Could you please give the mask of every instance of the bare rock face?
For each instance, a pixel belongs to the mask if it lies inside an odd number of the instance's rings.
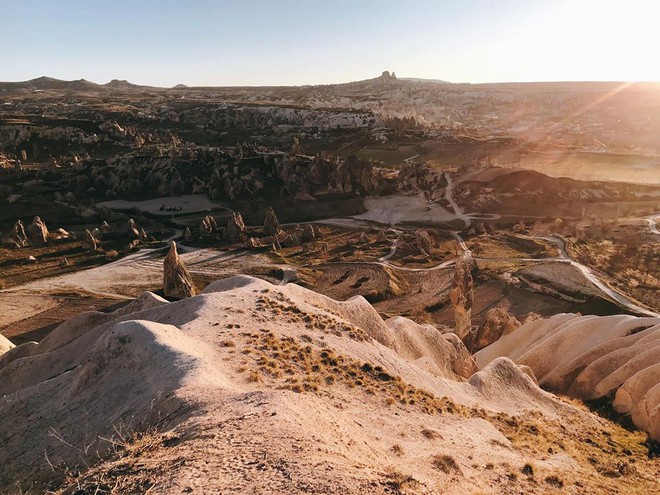
[[[96,240],[92,234],[87,228],[84,233],[84,236],[82,242],[82,246],[89,251],[93,251],[92,252],[96,250],[97,246]]]
[[[202,221],[200,225],[200,232],[203,237],[209,237],[213,235],[219,231],[215,218],[208,214]]]
[[[264,234],[269,235],[277,235],[280,231],[280,225],[275,212],[272,207],[269,207],[266,212],[264,222]]]
[[[39,216],[35,216],[32,223],[28,227],[27,232],[29,239],[31,245],[36,246],[42,246],[47,244],[48,236],[48,230],[45,223],[41,220]]]
[[[14,225],[12,230],[12,234],[11,239],[20,247],[24,247],[28,245],[28,239],[25,230],[24,226],[21,220],[18,220]]]
[[[189,242],[193,240],[193,235],[189,227],[186,227],[184,231],[184,240],[187,242]]]
[[[164,294],[168,297],[185,298],[194,296],[196,292],[190,273],[183,262],[178,255],[175,242],[172,242],[171,246],[164,260]]]
[[[486,319],[483,325],[477,330],[471,333],[467,341],[467,346],[472,352],[476,352],[496,341],[501,337],[510,333],[522,325],[515,317],[511,315],[502,307],[491,308],[487,313]]]
[[[416,246],[420,253],[426,255],[430,255],[433,247],[433,243],[430,236],[427,231],[419,229],[415,233],[415,242]]]
[[[304,242],[310,242],[316,239],[316,233],[313,228],[312,224],[306,224],[303,230],[301,237],[301,241]]]
[[[237,242],[245,240],[247,232],[247,230],[240,212],[233,211],[231,216],[228,222],[224,232],[225,237],[228,241],[233,242]]]
[[[471,329],[471,309],[473,305],[473,299],[474,295],[473,286],[473,281],[470,270],[471,259],[464,257],[457,261],[455,269],[450,297],[455,313],[455,333],[463,340],[469,333]]]
[[[478,368],[472,355],[458,336],[452,333],[443,333],[443,338],[454,346],[455,353],[452,357],[451,363],[453,372],[464,378],[468,378],[478,371]]]
[[[134,219],[130,218],[128,221],[128,235],[135,239],[139,239],[141,234],[139,229]]]

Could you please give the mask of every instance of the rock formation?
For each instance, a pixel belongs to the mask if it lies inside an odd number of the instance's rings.
[[[385,230],[381,228],[378,233],[376,239],[376,243],[383,243],[388,242],[387,236]]]
[[[224,233],[225,239],[231,242],[239,242],[245,240],[246,236],[247,230],[240,212],[233,211],[227,223]]]
[[[81,241],[82,245],[82,247],[92,252],[96,250],[97,246],[96,240],[89,230],[85,229],[83,240]]]
[[[433,243],[430,236],[427,231],[420,229],[415,232],[415,244],[419,252],[427,256],[431,254],[433,246]]]
[[[102,222],[99,230],[100,230],[102,234],[108,234],[112,232],[112,229],[108,222],[104,220]]]
[[[277,235],[280,231],[280,225],[274,210],[270,205],[266,212],[264,222],[264,226],[263,230],[265,235]]]
[[[210,283],[200,296],[169,303],[150,293],[112,313],[91,312],[69,319],[41,341],[12,348],[0,355],[0,420],[1,455],[0,492],[15,493],[15,487],[29,485],[34,493],[44,493],[53,486],[64,494],[98,489],[99,471],[109,486],[125,482],[123,493],[143,493],[145,486],[189,487],[200,493],[298,493],[303,483],[317,493],[396,493],[402,478],[382,472],[396,454],[396,473],[416,473],[405,478],[410,493],[470,493],[484,489],[492,493],[560,493],[558,486],[567,486],[566,493],[628,493],[631,485],[640,493],[657,493],[657,462],[647,459],[637,435],[542,390],[509,358],[499,357],[476,373],[467,351],[456,336],[399,316],[384,320],[362,296],[340,302],[296,285],[277,285],[249,276],[235,276]],[[107,448],[115,425],[123,425],[120,433],[145,438],[152,447],[113,456],[88,469]],[[50,460],[82,471],[60,490],[61,475],[44,460],[44,448]],[[123,461],[156,467],[145,484],[144,470],[115,469]],[[627,475],[610,477],[596,471],[600,467],[617,471],[622,461]],[[458,474],[447,475],[440,460],[446,459]],[[329,458],[337,469],[318,469]],[[284,270],[282,281],[290,281],[296,272]],[[227,468],[227,460],[237,460],[239,469]],[[203,425],[204,438],[182,432],[199,431]],[[0,352],[11,346],[0,339]],[[630,397],[639,395],[631,381]],[[245,476],[248,469],[264,475]],[[317,450],[322,440],[329,451]],[[495,467],[477,470],[475,464]]]
[[[654,441],[660,442],[660,389],[658,385],[660,377],[660,318],[638,318],[627,315],[601,316],[583,316],[572,314],[559,314],[550,318],[530,321],[475,354],[475,358],[480,368],[500,356],[509,357],[519,365],[529,366],[538,380],[539,385],[548,390],[565,394],[584,400],[594,400],[614,397],[613,406],[618,412],[630,415],[634,424],[640,429],[647,431]]]
[[[287,247],[291,247],[295,246],[300,245],[302,241],[301,239],[301,235],[297,233],[288,233],[282,237],[280,241],[281,245]]]
[[[183,299],[195,295],[195,288],[190,274],[177,252],[176,243],[173,241],[167,255],[164,259],[164,279],[163,283],[165,296]]]
[[[363,244],[367,244],[370,242],[369,238],[365,232],[361,232],[358,237],[358,243]]]
[[[316,234],[312,225],[308,223],[304,226],[303,231],[301,235],[301,241],[304,242],[310,242],[316,239]]]
[[[202,237],[208,237],[212,236],[218,232],[218,227],[216,221],[212,215],[205,216],[200,225],[200,233]]]
[[[184,231],[184,240],[187,242],[191,242],[193,239],[193,235],[189,227],[186,227]]]
[[[32,223],[28,226],[27,231],[28,237],[31,245],[36,246],[43,246],[47,244],[48,238],[48,230],[45,223],[41,220],[39,216],[35,216]]]
[[[138,227],[134,219],[130,218],[128,221],[128,235],[133,238],[135,239],[139,239],[141,235],[140,229]]]
[[[466,341],[466,345],[471,352],[476,352],[496,341],[501,337],[510,333],[522,325],[515,316],[510,315],[503,307],[496,307],[491,309],[487,312],[485,322],[475,331],[471,332]]]
[[[473,281],[470,270],[471,260],[465,256],[456,262],[455,270],[452,285],[450,292],[450,299],[454,308],[455,320],[455,333],[463,340],[471,330],[471,310],[473,303]]]
[[[28,245],[28,239],[25,230],[24,226],[21,220],[18,220],[13,226],[11,239],[20,247],[24,247]]]

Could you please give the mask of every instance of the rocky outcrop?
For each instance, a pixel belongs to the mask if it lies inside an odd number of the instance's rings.
[[[183,299],[189,297],[194,296],[196,293],[193,281],[189,272],[185,265],[177,253],[176,243],[172,242],[171,246],[164,260],[164,279],[163,283],[165,296]]]
[[[476,330],[471,332],[466,340],[466,345],[473,353],[478,351],[498,340],[499,338],[512,332],[521,326],[520,320],[509,314],[503,307],[497,307],[491,309],[487,312],[485,322]]]
[[[21,220],[18,220],[14,225],[12,231],[11,239],[15,242],[18,247],[24,247],[28,245],[28,240],[24,226]]]
[[[366,196],[375,194],[383,189],[383,174],[371,164],[360,160],[355,155],[349,155],[346,159],[333,169],[329,175],[328,182],[328,193],[333,194]]]
[[[361,232],[358,237],[358,243],[363,244],[369,244],[370,241],[369,238],[365,232]]]
[[[404,191],[422,191],[426,199],[430,200],[439,198],[444,191],[447,185],[447,181],[444,173],[431,169],[427,164],[416,162],[404,162],[401,167],[397,179],[397,188]]]
[[[39,216],[35,216],[32,223],[28,226],[27,230],[27,234],[29,239],[30,244],[34,246],[43,246],[47,244],[48,238],[48,230],[45,223],[43,222]]]
[[[540,386],[550,391],[561,393],[583,400],[613,399],[612,405],[618,412],[629,415],[638,428],[648,432],[650,437],[657,443],[660,439],[660,318],[639,318],[627,315],[599,316],[584,316],[572,314],[559,314],[549,318],[527,322],[511,333],[502,337],[474,355],[480,369],[499,356],[509,357],[519,365],[530,367],[537,379]]]
[[[81,242],[83,248],[89,251],[94,251],[97,249],[97,245],[96,240],[92,234],[88,229],[85,229],[83,239]]]
[[[378,233],[376,239],[376,243],[384,243],[388,242],[387,236],[385,230],[381,228]]]
[[[451,358],[452,371],[463,378],[468,378],[478,371],[477,365],[472,355],[458,336],[452,333],[444,333],[443,338],[454,346],[455,353]]]
[[[463,340],[471,330],[471,311],[473,304],[473,281],[470,270],[471,264],[471,258],[465,256],[456,262],[455,270],[450,295],[451,302],[454,309],[455,321],[455,333]]]
[[[237,242],[244,241],[247,233],[247,229],[244,223],[242,216],[239,212],[233,211],[227,223],[224,233],[225,239],[231,242]]]
[[[304,242],[310,242],[315,240],[316,238],[316,233],[312,225],[308,223],[304,226],[303,231],[301,235],[301,241]]]
[[[216,221],[212,215],[205,216],[200,225],[200,233],[202,237],[210,237],[216,234],[219,230]]]
[[[139,228],[134,220],[135,219],[130,218],[128,221],[128,235],[133,238],[136,239],[140,239],[141,235],[140,229]]]
[[[264,226],[263,230],[265,235],[277,235],[280,231],[280,225],[277,217],[275,212],[270,205],[266,212],[264,222]]]
[[[431,254],[433,247],[433,243],[431,238],[427,231],[419,229],[415,233],[415,245],[418,251],[422,254],[427,256]]]
[[[112,233],[112,229],[108,222],[104,220],[104,222],[103,220],[99,229],[102,235],[103,234],[107,234]]]
[[[184,240],[187,242],[191,242],[193,239],[193,235],[189,227],[186,227],[184,231]]]

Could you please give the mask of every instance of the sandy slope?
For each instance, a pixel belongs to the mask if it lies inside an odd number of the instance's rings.
[[[65,468],[98,461],[97,452],[112,449],[114,457],[91,469],[71,485],[73,494],[78,482],[114,487],[119,493],[229,493],[553,493],[585,493],[607,493],[624,488],[650,494],[658,468],[644,459],[639,437],[543,391],[509,359],[497,359],[467,380],[475,366],[456,337],[399,317],[384,321],[361,296],[342,303],[294,285],[278,286],[243,275],[213,283],[199,296],[170,304],[149,292],[113,314],[87,313],[64,323],[40,343],[13,348],[0,357],[0,491],[14,493],[33,484],[35,492],[43,491],[43,484],[61,479]],[[624,478],[604,477],[599,468],[616,470],[624,449],[636,465]],[[143,449],[131,458],[130,432],[143,432]],[[532,466],[533,476],[520,472],[526,463]],[[155,425],[165,437],[148,429]],[[585,433],[594,443],[581,442]],[[597,459],[599,469],[586,459]]]

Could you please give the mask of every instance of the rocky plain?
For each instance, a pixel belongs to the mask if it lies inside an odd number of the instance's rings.
[[[386,71],[380,77],[346,84],[293,87],[147,87],[116,80],[104,85],[46,78],[0,85],[0,494],[242,493],[431,494],[660,493],[660,231],[660,147],[657,142],[660,86],[651,84],[551,83],[469,85],[401,79]]]

